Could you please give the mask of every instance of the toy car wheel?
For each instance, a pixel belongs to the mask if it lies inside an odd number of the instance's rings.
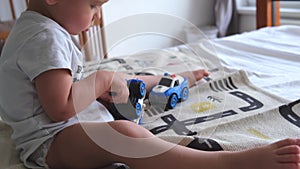
[[[141,116],[142,112],[142,105],[139,103],[137,103],[135,109],[136,107],[136,114],[137,116]]]
[[[188,88],[186,87],[184,88],[183,89],[181,95],[181,101],[183,101],[187,100],[189,93]]]
[[[176,94],[172,94],[169,98],[167,106],[169,109],[173,109],[176,105],[178,101],[178,98]]]
[[[143,98],[145,96],[146,92],[146,87],[145,83],[141,82],[137,82],[139,83],[130,84],[131,91],[132,91],[134,96],[139,99]]]

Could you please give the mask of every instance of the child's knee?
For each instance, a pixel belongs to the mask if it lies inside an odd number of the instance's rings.
[[[128,137],[139,138],[144,138],[153,137],[153,134],[149,131],[141,126],[137,125],[137,124],[130,121],[124,120],[118,120],[109,123],[113,128],[122,134],[128,136]]]

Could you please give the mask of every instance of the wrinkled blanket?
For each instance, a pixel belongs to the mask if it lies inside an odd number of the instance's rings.
[[[176,143],[180,143],[193,148],[212,151],[221,150],[232,150],[232,151],[245,149],[273,142],[288,137],[300,137],[300,100],[290,103],[286,100],[269,93],[251,84],[243,70],[218,79],[216,79],[192,88],[188,100],[177,105],[175,109],[164,112],[163,110],[158,110],[154,107],[151,107],[145,111],[142,125],[158,136],[169,141]]]

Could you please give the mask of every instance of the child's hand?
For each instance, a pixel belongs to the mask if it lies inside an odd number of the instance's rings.
[[[103,79],[109,79],[109,82],[105,84],[107,84],[107,90],[98,98],[100,99],[107,102],[114,103],[126,103],[128,99],[129,95],[129,91],[127,85],[127,79],[131,78],[130,76],[122,73],[110,72],[108,72],[104,75],[107,77]]]
[[[195,85],[197,81],[201,80],[204,77],[209,76],[209,72],[203,69],[199,69],[201,70],[188,71],[180,73],[179,74],[180,76],[188,78],[189,83],[189,87],[191,87]]]

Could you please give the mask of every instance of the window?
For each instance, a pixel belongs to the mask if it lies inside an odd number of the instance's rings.
[[[300,20],[299,22],[300,16],[300,1],[280,1],[280,11],[281,21],[280,19],[281,24],[295,24],[300,25]],[[238,13],[242,15],[255,15],[256,5],[256,0],[236,0]]]
[[[174,87],[179,86],[179,80],[176,80],[174,86]]]
[[[281,8],[286,8],[299,9],[300,11],[300,1],[280,1],[280,4]],[[248,5],[246,6],[256,6],[256,0],[243,0],[247,2],[244,3]]]

